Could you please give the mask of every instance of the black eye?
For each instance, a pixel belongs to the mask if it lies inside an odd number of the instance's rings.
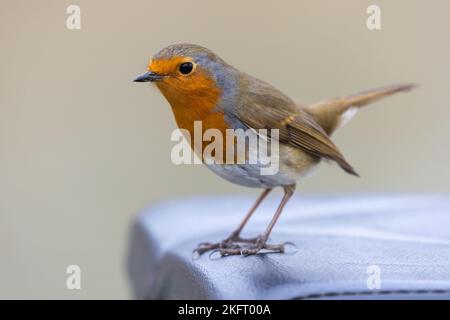
[[[189,74],[193,69],[193,64],[190,62],[184,62],[186,63],[182,63],[179,67],[179,71],[183,74]]]

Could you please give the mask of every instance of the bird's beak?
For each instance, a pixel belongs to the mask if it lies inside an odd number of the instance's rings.
[[[134,78],[134,82],[150,82],[159,81],[164,78],[163,77],[163,76],[158,74],[154,72],[148,71],[143,74],[139,75],[135,80]]]

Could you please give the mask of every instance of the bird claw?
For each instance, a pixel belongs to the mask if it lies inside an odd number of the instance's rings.
[[[237,242],[233,242],[228,239],[218,243],[211,243],[205,242],[200,244],[193,252],[193,258],[196,253],[196,260],[204,253],[210,251],[209,258],[212,259],[214,258],[215,254],[220,253],[220,257],[233,255],[237,255],[248,256],[257,254],[264,250],[264,253],[286,253],[285,247],[291,246],[297,249],[296,245],[292,242],[288,241],[281,244],[267,244],[264,238],[259,237],[251,240],[253,245],[247,246],[240,246]],[[297,252],[297,250],[292,251],[288,253],[293,253]],[[248,242],[240,242],[243,243],[250,243]]]
[[[291,253],[296,253],[298,250],[298,248],[296,244],[291,241],[287,241],[283,243],[283,246],[286,247],[291,247],[295,250],[288,252]],[[289,253],[287,252],[285,251],[285,253]]]
[[[221,245],[220,243],[213,243],[203,242],[199,244],[197,248],[193,250],[192,254],[193,258],[196,257],[196,259],[200,258],[200,256],[204,253],[212,250],[219,249]]]
[[[212,260],[216,260],[216,258],[214,258],[214,255],[218,253],[219,253],[219,257],[217,258],[221,258],[222,256],[221,250],[219,249],[214,249],[216,250],[212,250],[209,255],[209,259]]]

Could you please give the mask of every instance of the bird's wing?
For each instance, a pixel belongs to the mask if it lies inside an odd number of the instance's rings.
[[[252,78],[244,78],[241,82],[241,91],[239,97],[239,104],[236,108],[236,112],[241,122],[251,129],[279,129],[279,136],[280,142],[285,143],[302,150],[311,155],[321,158],[329,159],[338,163],[342,169],[351,174],[358,175],[352,167],[345,159],[334,143],[330,139],[323,129],[318,125],[310,114],[300,107],[296,106],[294,102],[274,87],[259,80]]]

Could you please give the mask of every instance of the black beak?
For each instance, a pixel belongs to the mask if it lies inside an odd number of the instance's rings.
[[[152,82],[161,80],[163,77],[163,76],[153,72],[148,71],[143,74],[138,76],[135,80],[134,78],[134,82]]]

